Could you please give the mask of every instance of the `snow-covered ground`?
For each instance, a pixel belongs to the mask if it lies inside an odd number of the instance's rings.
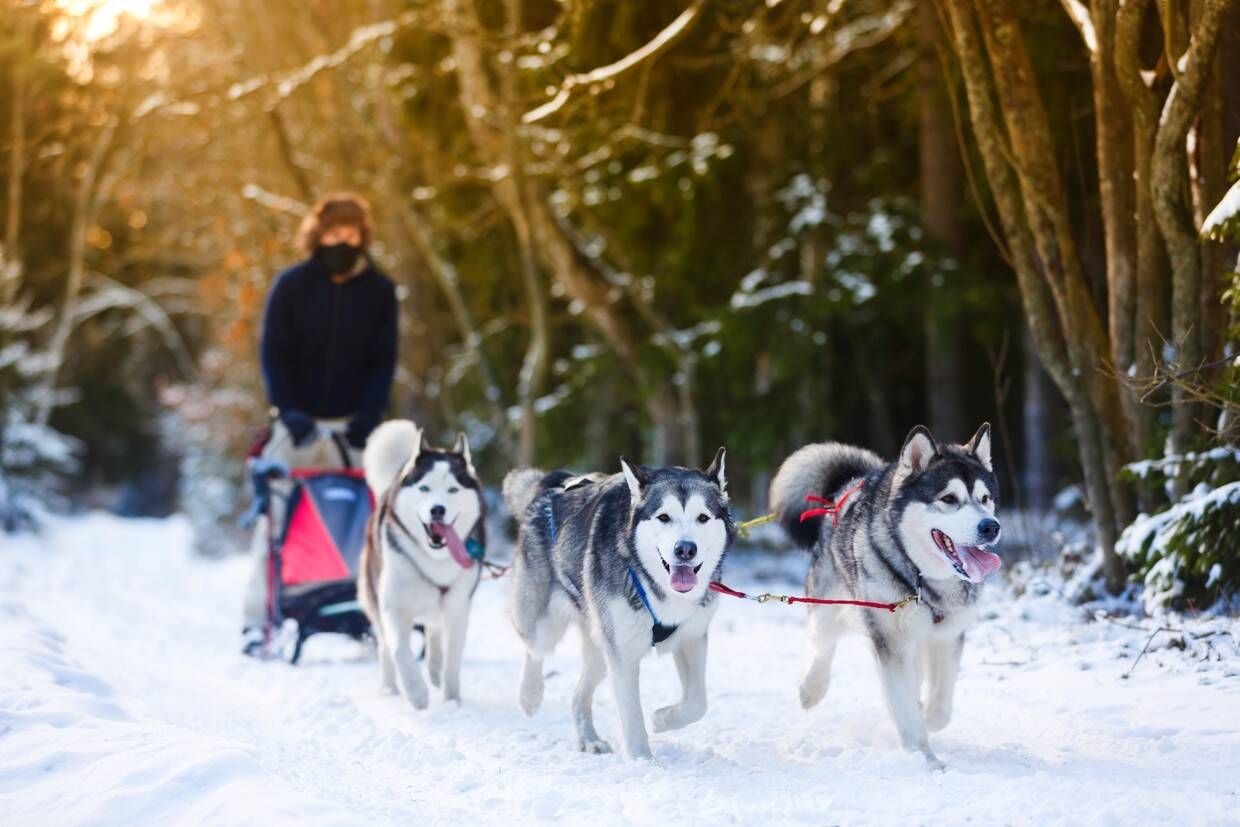
[[[0,538],[0,823],[18,825],[131,824],[412,824],[524,822],[705,824],[716,823],[900,824],[1231,823],[1240,822],[1240,666],[1235,657],[1236,622],[1216,621],[1217,635],[1183,653],[1164,632],[1128,678],[1123,678],[1150,635],[1115,624],[1082,622],[1082,613],[1050,595],[1012,600],[998,587],[967,647],[954,721],[932,740],[948,771],[930,772],[919,757],[901,753],[882,703],[870,658],[858,639],[842,646],[828,700],[807,714],[798,707],[795,692],[804,653],[803,611],[727,600],[713,628],[708,676],[711,708],[705,720],[677,733],[652,735],[653,764],[574,752],[568,703],[577,670],[576,646],[568,639],[553,662],[543,709],[529,720],[514,705],[520,649],[503,613],[503,581],[483,583],[477,595],[463,674],[465,702],[459,707],[436,700],[421,714],[377,690],[377,668],[366,650],[347,641],[313,640],[300,667],[254,662],[237,654],[237,620],[244,560],[207,561],[190,556],[188,523],[90,516],[57,523],[43,538]],[[800,558],[777,560],[738,556],[729,578],[739,585],[792,590]],[[669,658],[646,661],[643,686],[647,711],[676,697],[676,678]],[[600,733],[615,736],[618,724],[609,691],[598,693]]]

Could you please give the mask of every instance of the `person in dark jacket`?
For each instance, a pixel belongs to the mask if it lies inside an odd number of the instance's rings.
[[[369,209],[360,196],[341,194],[321,198],[304,222],[300,241],[309,258],[278,274],[270,292],[264,315],[260,351],[263,376],[272,406],[296,447],[304,447],[318,435],[316,420],[343,420],[348,444],[359,451],[387,408],[397,358],[397,301],[393,282],[375,268],[365,253],[371,237]]]
[[[303,221],[299,234],[299,245],[308,258],[277,275],[268,296],[262,323],[260,357],[263,378],[274,418],[271,436],[261,453],[264,459],[278,461],[291,468],[356,466],[369,434],[379,424],[388,405],[397,359],[398,313],[395,285],[366,255],[372,234],[369,205],[360,195],[339,193],[321,197]],[[252,549],[256,564],[244,599],[245,649],[250,653],[261,643],[266,607],[266,524],[257,526]],[[270,518],[279,525],[281,497],[273,497]]]

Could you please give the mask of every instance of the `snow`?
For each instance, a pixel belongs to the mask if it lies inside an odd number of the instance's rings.
[[[238,824],[651,823],[958,824],[1234,823],[1240,798],[1240,684],[1236,622],[1215,617],[1212,649],[1178,649],[1172,634],[1159,634],[1126,680],[1153,627],[1096,622],[1046,589],[1016,599],[998,582],[966,647],[954,722],[931,740],[950,768],[937,774],[898,748],[867,651],[857,638],[842,643],[828,700],[807,714],[796,705],[796,689],[804,653],[803,611],[727,600],[716,619],[707,674],[711,707],[704,721],[676,733],[652,734],[655,763],[627,763],[615,756],[586,756],[572,750],[569,702],[577,671],[576,645],[567,640],[551,662],[544,708],[529,720],[517,711],[514,698],[521,651],[503,612],[504,581],[484,582],[477,593],[464,665],[464,705],[436,701],[422,714],[377,691],[377,669],[368,651],[345,640],[313,639],[301,667],[255,662],[239,656],[236,624],[245,560],[195,558],[187,520],[133,521],[93,515],[54,522],[44,536],[0,539],[0,822],[7,824]],[[733,556],[727,580],[743,589],[795,591],[805,558],[752,552]],[[643,666],[646,713],[677,695],[671,659],[651,657]],[[598,697],[599,731],[614,738],[619,726],[607,686]]]
[[[1229,189],[1222,199],[1213,209],[1206,218],[1201,229],[1201,236],[1207,238],[1217,238],[1221,240],[1225,225],[1240,216],[1240,180],[1237,180]]]

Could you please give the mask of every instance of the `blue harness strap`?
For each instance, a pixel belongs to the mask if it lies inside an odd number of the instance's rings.
[[[653,620],[652,635],[652,646],[659,644],[676,632],[677,626],[668,626],[660,622],[650,602],[646,592],[638,576],[631,566],[628,569],[629,576],[640,600]]]
[[[552,496],[548,495],[543,497],[543,502],[542,509],[547,525],[548,534],[552,544],[555,544],[558,532],[554,510],[554,504]]]

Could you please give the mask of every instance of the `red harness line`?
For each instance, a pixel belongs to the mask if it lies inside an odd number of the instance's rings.
[[[913,595],[895,603],[888,603],[858,600],[824,599],[804,596],[782,595],[767,593],[759,595],[749,595],[717,581],[711,581],[709,587],[713,591],[733,597],[753,600],[760,603],[775,601],[790,605],[799,603],[818,605],[847,605],[886,610],[893,613],[907,604],[917,601],[917,595]],[[845,491],[834,501],[813,495],[806,495],[806,502],[819,503],[818,507],[808,509],[800,515],[801,522],[816,516],[831,515],[834,526],[838,526],[838,516],[849,497],[861,490],[864,479]]]
[[[718,581],[710,581],[709,588],[713,591],[733,597],[752,600],[761,603],[776,601],[790,605],[799,603],[819,605],[847,605],[886,610],[893,613],[904,606],[917,600],[917,596],[913,595],[895,603],[887,603],[857,600],[833,599],[825,599],[802,596],[782,595],[767,593],[759,595],[750,595],[744,592],[734,589]]]
[[[834,501],[813,495],[807,495],[805,498],[808,503],[820,503],[819,507],[804,510],[800,516],[800,523],[815,516],[830,515],[832,518],[833,527],[838,527],[838,519],[839,513],[851,496],[861,490],[864,484],[864,479],[846,490]]]

